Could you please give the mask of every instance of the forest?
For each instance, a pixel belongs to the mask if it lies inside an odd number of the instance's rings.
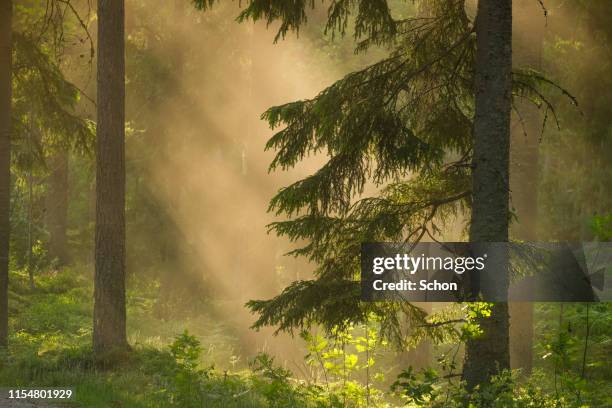
[[[369,408],[429,407],[612,408],[612,219],[612,0],[0,0],[0,407]],[[509,250],[494,252],[495,267],[479,275],[471,296],[454,301],[377,298],[364,295],[364,252],[370,243],[436,244],[454,243],[481,245],[594,245],[607,249],[607,264],[587,279],[589,297],[508,298],[517,265]],[[525,252],[520,269],[537,258]],[[570,283],[563,290],[573,294],[579,285]],[[566,258],[551,269],[564,271]],[[380,257],[380,273],[390,268]]]

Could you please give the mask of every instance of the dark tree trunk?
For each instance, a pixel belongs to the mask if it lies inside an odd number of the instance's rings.
[[[67,228],[68,200],[68,151],[59,151],[49,158],[48,163],[49,170],[48,183],[48,189],[46,197],[46,223],[49,234],[49,244],[48,248],[50,257],[57,260],[60,266],[66,265],[69,261],[68,257],[67,240],[66,232]]]
[[[11,136],[11,95],[12,45],[12,0],[0,0],[0,347],[6,347],[8,338],[8,268],[9,254],[10,222],[10,180]]]
[[[512,52],[512,0],[479,0],[476,27],[477,42],[475,88],[474,148],[473,157],[473,197],[470,242],[480,243],[508,241],[509,213],[509,162]],[[467,341],[463,376],[469,388],[488,382],[491,376],[503,369],[509,368],[509,339],[508,304],[500,302],[493,305],[491,317],[479,320],[483,334]],[[507,254],[504,250],[494,255],[497,267],[493,275],[485,276],[481,285],[483,292],[502,296],[508,279]],[[490,253],[488,263],[493,261]]]
[[[522,120],[518,119],[513,125],[511,148],[510,182],[512,194],[512,203],[518,222],[512,225],[511,232],[513,237],[526,241],[537,241],[538,172],[539,160],[539,140],[541,123],[537,107],[526,101],[517,101],[516,105],[521,115]],[[544,11],[538,2],[529,0],[520,0],[514,2],[514,41],[516,45],[514,55],[515,63],[519,66],[540,69],[542,64],[542,46],[546,21]],[[532,371],[533,353],[533,304],[529,302],[514,302],[509,304],[510,322],[510,359],[512,368],[520,368],[525,375]]]
[[[96,179],[96,208],[94,322],[93,343],[94,351],[98,354],[127,349],[125,291],[125,139],[124,126],[125,110],[124,101],[125,97],[124,20],[124,0],[98,0],[97,110]]]

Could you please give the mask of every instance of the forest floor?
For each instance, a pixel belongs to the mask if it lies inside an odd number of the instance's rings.
[[[46,387],[74,389],[74,398],[60,402],[36,401],[0,401],[0,407],[91,407],[95,408],[124,407],[142,408],[149,407],[265,408],[274,407],[328,407],[328,402],[347,398],[326,390],[318,384],[311,384],[295,379],[287,369],[278,366],[273,357],[263,354],[246,359],[238,357],[239,341],[232,328],[200,312],[211,308],[196,304],[197,314],[171,307],[180,317],[159,317],[157,288],[128,285],[128,340],[132,347],[131,352],[111,361],[101,361],[95,358],[91,350],[92,283],[91,272],[70,268],[37,274],[35,290],[29,287],[27,272],[11,271],[9,292],[10,328],[9,351],[0,355],[0,388],[32,389]],[[354,398],[363,398],[363,389],[360,385]]]
[[[364,407],[367,399],[362,379],[355,381],[297,378],[285,367],[279,366],[272,356],[265,354],[240,358],[238,337],[234,329],[200,312],[212,308],[187,301],[193,312],[171,305],[176,316],[159,316],[158,288],[154,286],[138,286],[134,281],[128,287],[128,338],[133,350],[111,361],[99,361],[91,351],[92,278],[86,267],[36,274],[36,289],[29,288],[27,272],[11,270],[9,296],[10,328],[9,350],[0,353],[0,388],[32,389],[45,387],[74,389],[74,398],[62,401],[16,401],[0,400],[0,407],[24,408],[81,407],[104,408],[192,407],[223,408],[279,408]],[[584,332],[584,307],[566,305],[562,312],[568,332],[558,330],[558,306],[542,305],[538,310],[538,347],[539,376],[532,375],[528,384],[502,383],[495,392],[501,392],[514,403],[498,407],[612,407],[611,368],[606,362],[610,355],[611,305],[595,304],[590,307],[591,336],[588,361],[584,366],[584,341],[570,336]],[[389,385],[369,383],[370,408],[405,406],[389,393]],[[445,398],[446,393],[440,384],[428,382],[420,374],[407,376],[410,390],[442,390],[438,394]],[[311,354],[319,347],[326,350],[328,339],[321,338],[308,346]],[[460,402],[452,407],[460,407],[465,395],[460,388],[454,388]],[[580,372],[586,366],[588,379],[581,378]],[[449,406],[446,402],[442,405],[418,404],[413,406]],[[490,407],[487,402],[468,406]],[[330,365],[335,359],[329,358],[325,363]],[[380,361],[385,368],[389,362]],[[332,364],[332,371],[340,366]],[[558,384],[558,393],[552,388]],[[347,405],[347,400],[357,401]]]
[[[0,358],[0,388],[13,387],[23,389],[46,387],[74,389],[74,398],[63,401],[12,401],[0,399],[0,407],[40,407],[81,406],[107,408],[116,406],[125,407],[167,406],[163,401],[169,396],[161,395],[157,391],[174,387],[173,378],[177,365],[168,347],[178,335],[188,329],[206,345],[207,352],[197,358],[202,366],[228,366],[238,341],[229,329],[205,316],[186,313],[184,318],[159,318],[156,308],[157,291],[150,287],[130,288],[128,307],[129,321],[129,340],[134,350],[125,360],[110,367],[95,361],[91,349],[92,284],[91,273],[83,267],[37,274],[35,290],[30,289],[26,273],[12,271],[9,294],[10,326],[11,332],[9,354]]]

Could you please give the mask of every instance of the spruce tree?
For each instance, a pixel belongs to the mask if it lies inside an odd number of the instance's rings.
[[[0,191],[0,344],[6,345],[8,334],[8,264],[10,243],[23,238],[19,231],[9,235],[10,226],[16,211],[9,211],[10,197],[17,187],[11,188],[11,177],[17,178],[35,168],[45,168],[45,153],[57,150],[73,149],[80,152],[89,152],[93,139],[93,128],[90,121],[77,116],[74,111],[79,98],[79,90],[66,79],[58,66],[58,60],[63,51],[62,36],[66,34],[66,20],[74,19],[81,21],[75,9],[65,10],[55,7],[47,8],[43,5],[31,8],[13,7],[11,1],[3,0],[0,5]],[[39,19],[44,16],[50,24],[41,30]],[[32,131],[40,133],[41,137],[30,138]],[[79,29],[86,29],[78,24]]]
[[[6,347],[8,339],[8,286],[10,211],[10,172],[12,119],[11,110],[12,64],[12,0],[0,0],[0,7],[0,347]]]
[[[269,109],[264,115],[272,127],[283,126],[268,142],[267,147],[278,152],[270,168],[288,169],[307,156],[322,151],[330,157],[327,163],[314,174],[281,190],[271,201],[270,210],[290,219],[272,224],[270,229],[295,241],[306,240],[308,245],[293,251],[319,265],[315,280],[294,282],[280,295],[272,300],[249,302],[249,306],[260,315],[256,326],[277,325],[281,331],[316,323],[329,327],[351,321],[364,321],[371,311],[381,316],[383,333],[400,342],[405,336],[401,322],[407,320],[412,323],[407,329],[414,335],[422,335],[425,312],[410,303],[360,303],[358,279],[361,243],[371,241],[416,241],[439,231],[439,224],[469,207],[471,186],[469,167],[473,105],[471,69],[475,50],[473,27],[461,2],[432,2],[421,10],[418,16],[396,21],[385,1],[374,4],[364,2],[358,9],[355,25],[358,51],[364,51],[374,45],[389,47],[389,56],[374,65],[348,75],[310,100],[295,102]],[[343,3],[330,10],[327,30],[345,30],[352,5]],[[282,37],[287,30],[299,27],[301,15],[282,8],[271,14],[288,16],[277,36]],[[262,18],[264,11],[254,2],[242,13],[241,18]],[[368,182],[380,187],[380,194],[372,197],[359,197]]]
[[[317,265],[314,279],[296,281],[273,299],[249,301],[248,305],[259,317],[254,326],[275,325],[280,330],[290,331],[316,324],[329,328],[351,322],[364,322],[372,312],[379,316],[383,335],[401,342],[407,334],[422,335],[429,325],[424,324],[425,312],[409,303],[360,302],[359,276],[361,243],[377,241],[417,242],[424,238],[436,239],[447,221],[455,220],[459,214],[475,211],[470,237],[479,242],[508,240],[508,158],[510,103],[513,93],[546,110],[552,108],[542,88],[556,86],[538,73],[528,70],[511,71],[511,27],[510,1],[504,2],[500,16],[489,7],[486,11],[502,19],[478,30],[467,14],[464,1],[427,0],[418,3],[420,11],[411,17],[396,17],[386,0],[368,1],[333,1],[328,10],[327,33],[344,35],[352,22],[357,52],[364,52],[373,46],[386,48],[389,56],[366,68],[349,74],[312,98],[271,108],[263,115],[272,128],[281,128],[268,142],[266,147],[277,152],[270,170],[291,168],[310,155],[326,155],[328,161],[315,173],[280,190],[270,201],[270,211],[287,219],[270,224],[271,231],[306,245],[293,251],[293,256],[304,256]],[[239,20],[281,21],[276,40],[306,24],[308,7],[315,7],[315,2],[275,2],[252,0],[240,15]],[[478,353],[471,353],[466,365],[486,367],[484,380],[496,369],[508,366],[508,326],[507,303],[494,306],[494,318],[484,323],[485,339],[500,339],[499,350],[485,353],[493,361],[484,363]],[[480,64],[486,61],[484,50],[497,24],[502,24],[502,56],[489,49],[499,63],[488,73],[479,68],[479,83],[473,75],[477,68],[476,45],[480,34]],[[366,183],[379,187],[379,192],[371,197],[364,194]],[[488,96],[494,99],[498,111],[486,105]],[[195,1],[203,9],[212,2]],[[504,267],[499,273],[502,280],[508,277]],[[473,163],[481,167],[472,175]],[[429,335],[440,336],[440,332],[431,330]],[[467,380],[481,380],[468,374]],[[475,105],[480,111],[475,120]],[[492,74],[494,81],[484,80]]]
[[[80,154],[90,154],[94,138],[92,122],[76,114],[76,108],[83,96],[76,86],[67,80],[59,67],[60,61],[67,56],[59,37],[69,34],[84,35],[81,26],[74,31],[70,30],[71,22],[80,17],[75,13],[60,13],[54,8],[47,10],[41,7],[30,9],[16,7],[14,18],[18,23],[13,27],[12,40],[13,57],[12,122],[13,126],[11,160],[12,196],[18,196],[24,183],[30,186],[37,181],[47,180],[47,191],[52,192],[48,198],[45,212],[51,244],[50,255],[56,257],[53,246],[57,229],[65,229],[67,205],[67,196],[53,194],[57,189],[66,191],[67,173],[59,178],[60,187],[55,187],[58,165],[52,158],[62,153],[67,160],[68,150]],[[26,217],[18,199],[16,205],[11,211],[11,246],[14,250],[11,255],[18,266],[23,257],[22,251],[31,253],[32,243],[44,237],[43,230],[37,225],[33,211],[28,211],[28,232],[24,231],[20,217]],[[53,25],[42,32],[39,24],[41,16],[47,16]],[[28,191],[32,204],[38,199]],[[61,211],[53,211],[63,207],[63,217]]]
[[[512,0],[479,0],[476,24],[477,48],[475,66],[475,107],[472,168],[472,210],[470,228],[470,241],[476,243],[507,242],[509,237],[509,175],[510,129],[512,86]],[[469,388],[485,383],[498,371],[509,368],[509,323],[508,304],[503,302],[491,304],[491,313],[489,317],[478,319],[483,334],[466,342],[466,354],[463,375]],[[481,285],[484,295],[495,295],[499,298],[507,297],[507,286],[509,281],[508,258],[507,250],[494,251],[489,257],[488,262],[494,262],[496,270],[483,275]]]
[[[125,97],[124,14],[124,1],[98,0],[97,107],[96,172],[96,215],[93,346],[96,353],[100,355],[127,349],[125,290],[125,132],[124,124],[125,112]]]

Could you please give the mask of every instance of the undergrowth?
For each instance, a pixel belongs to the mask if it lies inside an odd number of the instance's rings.
[[[287,408],[331,408],[452,407],[487,408],[491,407],[546,408],[612,406],[606,366],[597,366],[591,361],[604,361],[609,349],[607,331],[593,326],[591,337],[593,358],[579,361],[572,357],[584,354],[568,334],[546,327],[545,333],[560,333],[540,340],[537,353],[542,353],[539,369],[529,378],[519,378],[518,373],[503,372],[490,383],[468,393],[456,374],[460,368],[456,358],[448,359],[449,353],[443,354],[436,364],[418,373],[408,366],[395,380],[387,369],[389,353],[385,357],[378,351],[386,345],[373,325],[364,328],[350,325],[326,335],[303,331],[302,338],[306,343],[304,366],[307,371],[297,376],[268,354],[260,353],[250,359],[248,365],[240,366],[233,364],[235,339],[222,325],[203,315],[171,320],[157,318],[154,312],[157,293],[151,288],[131,288],[128,303],[130,352],[112,361],[97,361],[91,350],[91,276],[70,268],[36,275],[36,288],[30,288],[27,273],[11,271],[10,304],[10,349],[0,354],[0,387],[24,388],[69,387],[74,389],[74,398],[63,403],[75,407]],[[604,304],[591,306],[591,322],[600,322],[609,315],[609,308]],[[579,328],[582,310],[565,308],[564,320]],[[541,306],[538,314],[550,313],[550,306]],[[588,375],[573,375],[581,367]],[[553,320],[547,317],[541,325]],[[449,345],[458,350],[460,344]]]

